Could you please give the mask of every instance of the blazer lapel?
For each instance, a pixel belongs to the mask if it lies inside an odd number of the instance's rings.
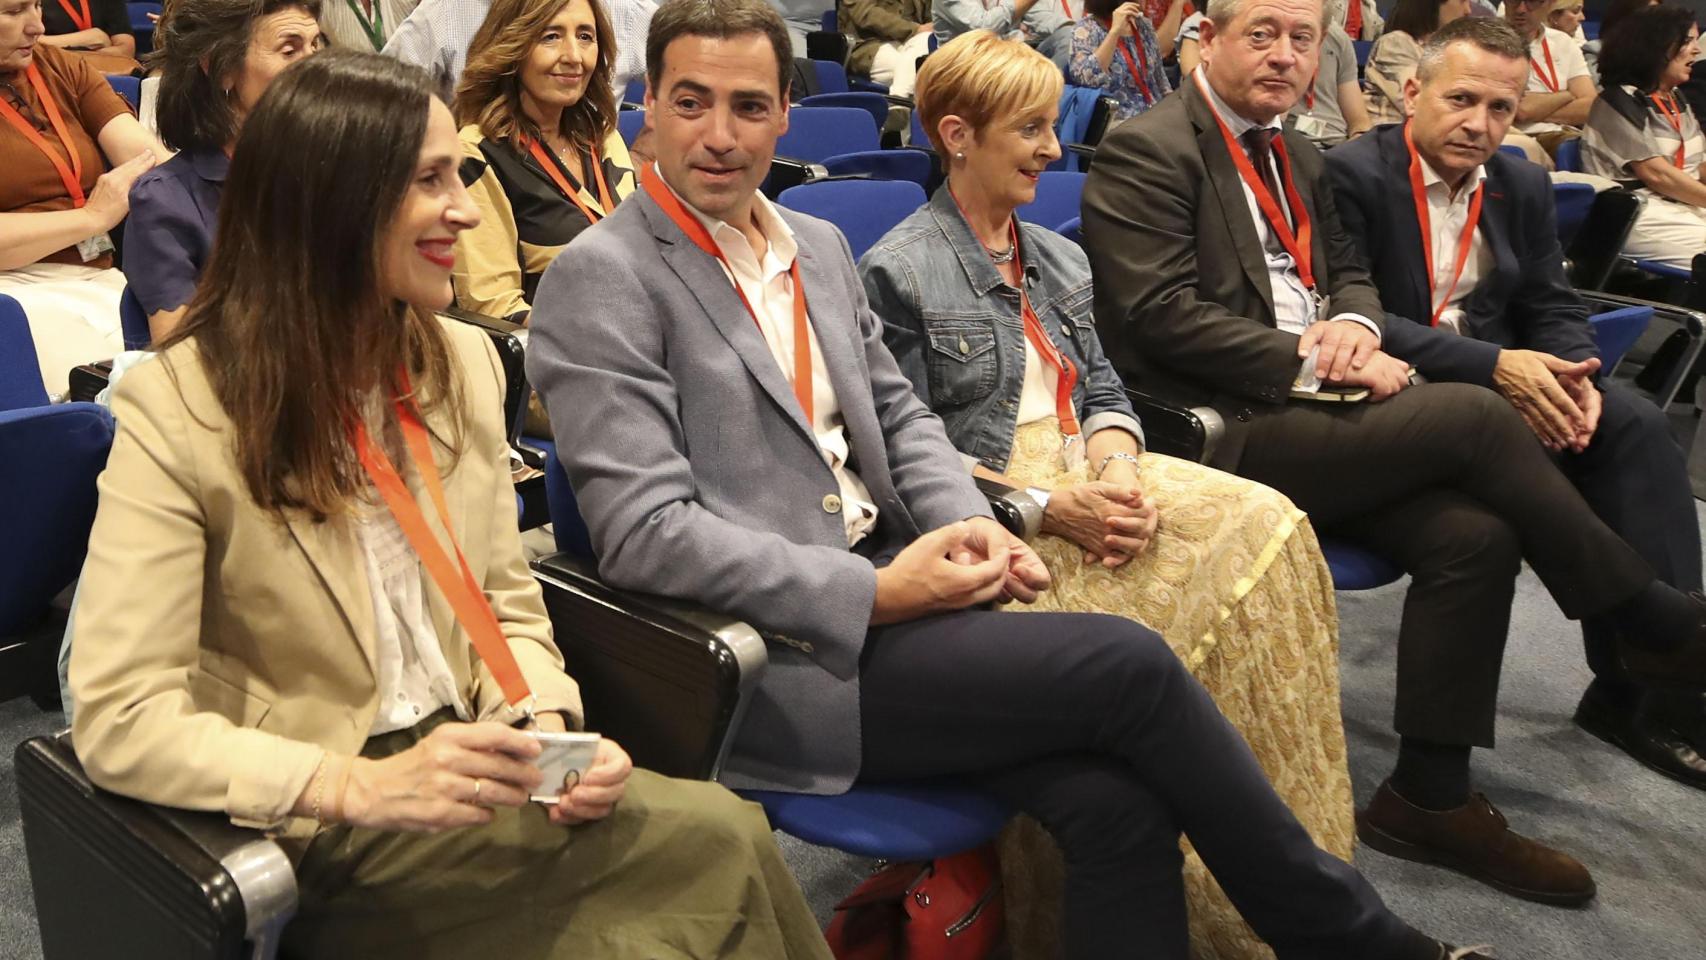
[[[349,517],[334,517],[318,523],[298,511],[290,511],[286,518],[287,527],[343,615],[345,626],[361,650],[371,673],[377,679],[376,651],[373,643],[376,632],[371,596],[365,572],[366,567]],[[361,575],[351,576],[352,571],[359,571]]]
[[[661,243],[660,252],[666,262],[683,281],[712,323],[787,419],[808,438],[815,440],[815,434],[805,419],[793,391],[752,316],[745,307],[718,261],[700,250],[643,191],[636,191],[634,197],[640,203],[652,226],[654,235]],[[812,285],[808,280],[808,311]]]
[[[1275,315],[1272,290],[1265,257],[1243,191],[1242,180],[1225,143],[1212,109],[1192,79],[1188,77],[1181,82],[1189,113],[1197,130],[1197,142],[1208,173],[1208,182],[1217,200],[1239,261],[1251,284],[1258,292],[1266,308],[1265,322],[1271,326]]]

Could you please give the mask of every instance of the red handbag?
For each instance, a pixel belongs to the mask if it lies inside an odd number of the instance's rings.
[[[839,904],[825,936],[837,960],[985,960],[1004,939],[1004,911],[998,861],[993,843],[971,851],[927,862],[906,862],[887,865],[865,881]]]

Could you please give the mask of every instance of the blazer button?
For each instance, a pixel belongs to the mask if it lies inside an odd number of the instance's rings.
[[[1236,419],[1241,422],[1248,423],[1252,418],[1252,414],[1249,408],[1240,408],[1236,414]]]
[[[825,496],[822,501],[822,508],[826,513],[835,514],[839,512],[842,508],[842,502],[840,497],[834,494],[830,494]]]
[[[811,642],[808,641],[800,643],[798,649],[807,654],[812,654],[816,651],[814,646]]]

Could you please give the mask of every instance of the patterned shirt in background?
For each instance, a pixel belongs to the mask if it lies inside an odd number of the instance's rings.
[[[365,52],[379,52],[385,47],[385,42],[413,12],[420,0],[371,0],[371,6],[364,5],[362,0],[322,0],[320,23],[323,31],[334,46]],[[369,28],[382,34],[377,44]],[[376,9],[380,17],[374,16]]]
[[[1152,28],[1157,27],[1165,20],[1171,0],[1140,0],[1143,12]],[[1196,9],[1190,0],[1185,0],[1181,8],[1180,17],[1181,23],[1186,19],[1192,16]]]
[[[1155,31],[1147,19],[1139,19],[1137,35],[1123,38],[1105,70],[1096,59],[1095,52],[1109,32],[1094,16],[1083,16],[1074,28],[1069,72],[1071,82],[1081,86],[1099,88],[1119,102],[1114,119],[1123,120],[1144,112],[1171,91],[1162,62]],[[1147,98],[1128,64],[1125,54],[1142,70],[1151,94]],[[1142,57],[1136,48],[1136,42],[1142,43]]]
[[[1683,147],[1683,170],[1693,177],[1706,157],[1706,137],[1697,118],[1684,97],[1676,94],[1673,99],[1680,111],[1681,133],[1653,98],[1632,86],[1605,89],[1591,108],[1582,133],[1582,155],[1584,172],[1614,180],[1632,190],[1645,190],[1644,184],[1633,172],[1631,164],[1658,156],[1674,166],[1679,144]]]
[[[490,0],[422,0],[419,6],[395,29],[383,50],[384,54],[426,69],[440,82],[447,93],[453,92],[465,65],[468,47],[485,18],[490,6]],[[326,0],[327,3],[340,3],[344,0]]]

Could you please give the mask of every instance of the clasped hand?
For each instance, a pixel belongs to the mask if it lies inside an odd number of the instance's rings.
[[[1602,398],[1592,379],[1601,364],[1596,357],[1572,363],[1538,350],[1501,350],[1493,372],[1494,386],[1514,407],[1547,449],[1557,453],[1567,449],[1578,453],[1586,449],[1596,430],[1602,410]]]
[[[1051,493],[1043,520],[1043,532],[1064,538],[1085,550],[1085,562],[1116,568],[1144,552],[1150,544],[1158,524],[1158,512],[1137,484],[1098,480],[1055,488]]]
[[[1030,604],[1050,583],[1049,572],[1030,547],[989,517],[974,517],[927,532],[902,550],[889,565],[877,570],[877,586],[871,621],[873,625],[902,622],[933,614],[959,610],[994,601],[1018,600]]]
[[[1367,387],[1372,401],[1380,401],[1395,395],[1410,385],[1409,365],[1379,350],[1380,338],[1362,324],[1352,320],[1336,320],[1311,324],[1299,338],[1298,357],[1302,360],[1318,347],[1315,374],[1325,383]]]
[[[410,749],[382,759],[356,758],[350,766],[341,819],[356,826],[395,831],[430,832],[491,822],[494,807],[522,807],[541,782],[542,774],[534,762],[542,751],[538,742],[524,732],[495,722],[443,723]],[[567,791],[547,811],[552,823],[568,825],[606,817],[621,798],[633,764],[624,751],[613,740],[603,739],[593,762],[576,786]],[[561,733],[565,727],[560,714],[545,713],[538,717],[538,729]]]

